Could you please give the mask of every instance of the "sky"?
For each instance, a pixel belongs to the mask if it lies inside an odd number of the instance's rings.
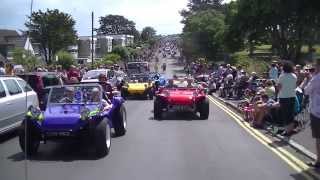
[[[133,21],[136,23],[136,27],[140,32],[144,27],[149,26],[154,27],[158,34],[166,35],[171,34],[181,33],[183,26],[180,22],[182,18],[178,12],[187,6],[188,0],[33,0],[33,11],[51,9],[58,9],[61,11],[71,14],[76,21],[76,28],[78,35],[82,36],[91,34],[91,12],[94,11],[95,17],[95,28],[99,27],[98,18],[109,14],[122,15],[128,19]],[[27,19],[27,17],[30,13],[30,4],[31,0],[1,0],[0,13],[0,29],[5,29],[24,30],[27,28],[23,25]]]

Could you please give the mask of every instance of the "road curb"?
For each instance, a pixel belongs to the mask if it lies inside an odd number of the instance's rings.
[[[309,158],[315,161],[317,158],[317,157],[314,153],[310,151],[302,145],[291,139],[289,139],[280,135],[276,135],[277,138],[287,143],[293,148],[299,152],[300,152]],[[214,94],[212,94],[212,97],[225,104],[229,107],[231,107],[231,108],[239,113],[241,113],[241,110],[234,104],[229,102]]]

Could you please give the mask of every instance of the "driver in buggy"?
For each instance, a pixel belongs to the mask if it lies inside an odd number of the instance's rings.
[[[168,81],[168,85],[167,83],[166,88],[177,88],[178,87],[175,83],[174,85],[174,80],[173,79],[169,79]]]
[[[67,87],[65,88],[64,97],[63,95],[62,99],[59,100],[59,103],[72,103],[76,100],[74,100],[75,93],[75,89],[72,87]]]

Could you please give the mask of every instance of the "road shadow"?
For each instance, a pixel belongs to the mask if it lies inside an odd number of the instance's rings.
[[[93,154],[92,150],[89,149],[87,145],[76,143],[58,143],[53,147],[51,143],[47,143],[49,144],[41,144],[39,148],[39,150],[37,154],[31,156],[27,156],[27,159],[31,161],[59,161],[68,162],[84,160],[99,160]],[[21,152],[10,155],[6,158],[14,162],[17,162],[25,160],[26,155],[22,152]]]
[[[154,119],[154,117],[153,116],[149,118],[149,120],[164,121],[189,121],[202,120],[198,115],[191,112],[164,112],[162,115],[161,119]]]
[[[312,168],[308,168],[310,169],[294,174],[289,175],[294,178],[292,179],[299,180],[319,180],[320,178],[320,170],[316,170]]]

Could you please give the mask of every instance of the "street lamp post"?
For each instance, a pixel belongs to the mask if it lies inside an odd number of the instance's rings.
[[[93,58],[94,54],[94,36],[93,38],[94,34],[94,13],[93,10],[91,16],[92,14],[92,29],[91,44],[92,44],[91,55],[92,69],[94,69],[94,56]]]

